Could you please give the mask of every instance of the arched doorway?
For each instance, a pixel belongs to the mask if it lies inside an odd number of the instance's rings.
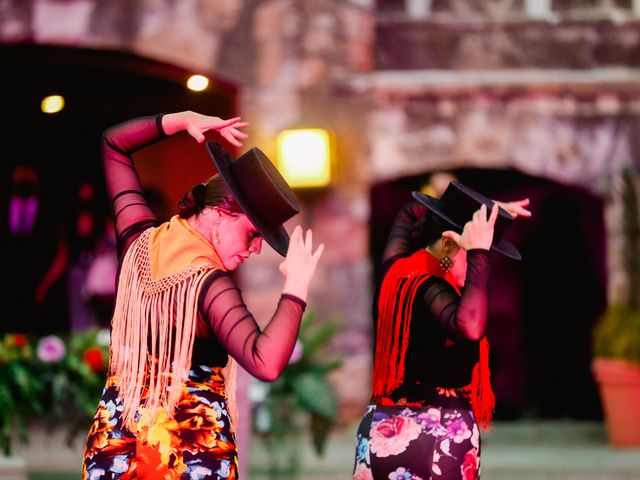
[[[8,269],[15,276],[20,272],[29,277],[16,292],[23,296],[7,317],[13,320],[4,327],[33,333],[60,332],[68,329],[67,314],[63,282],[58,280],[47,292],[44,303],[33,312],[26,312],[24,307],[33,303],[35,289],[54,261],[60,239],[74,227],[79,185],[89,181],[98,192],[94,206],[100,215],[107,215],[109,207],[103,188],[100,148],[101,133],[109,126],[137,116],[185,110],[227,117],[235,113],[237,92],[234,86],[220,79],[211,79],[209,88],[202,92],[191,92],[185,84],[192,71],[125,52],[23,44],[0,46],[3,74],[0,83],[3,87],[3,145],[1,213],[3,241],[10,237],[7,227],[12,172],[17,165],[26,165],[38,172],[39,190],[38,225],[32,243],[14,242],[15,248],[6,254]],[[189,186],[216,173],[203,147],[186,134],[179,134],[160,144],[141,150],[134,158],[149,199],[161,219],[176,211],[177,202]],[[40,107],[41,99],[50,94],[64,95],[66,107],[58,114],[43,114]]]

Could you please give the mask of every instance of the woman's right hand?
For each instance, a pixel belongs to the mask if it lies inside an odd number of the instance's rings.
[[[301,227],[297,226],[294,230],[291,236],[287,253],[285,260],[281,263],[279,268],[281,272],[285,277],[285,283],[283,289],[283,293],[293,295],[305,301],[307,298],[309,283],[315,272],[317,264],[324,250],[324,244],[322,244],[313,252],[312,232],[309,228],[305,235]]]
[[[446,231],[441,236],[451,238],[457,245],[466,250],[475,249],[475,248],[489,250],[492,244],[494,231],[494,227],[499,211],[499,206],[494,203],[489,218],[487,218],[487,207],[483,204],[474,214],[471,221],[467,222],[464,227],[462,234],[452,231]]]

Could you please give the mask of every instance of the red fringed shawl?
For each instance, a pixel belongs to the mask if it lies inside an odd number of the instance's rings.
[[[409,343],[409,336],[414,299],[420,285],[432,275],[443,278],[460,294],[451,274],[444,272],[434,256],[422,249],[412,255],[395,261],[385,276],[381,288],[378,304],[378,316],[373,378],[373,398],[378,399],[388,396],[403,383],[405,374],[404,360]],[[488,363],[489,351],[489,344],[485,336],[480,343],[479,360],[473,369],[471,383],[463,389],[469,396],[474,414],[478,423],[486,429],[491,422],[495,401],[490,382],[490,372]]]

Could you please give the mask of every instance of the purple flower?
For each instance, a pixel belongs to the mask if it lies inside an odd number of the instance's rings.
[[[292,353],[288,362],[288,364],[294,364],[298,362],[302,357],[304,348],[302,342],[298,339],[295,344]]]
[[[471,438],[472,432],[463,420],[459,419],[453,421],[447,425],[447,436],[452,439],[456,443],[460,443],[465,440]]]
[[[64,358],[66,351],[64,343],[60,338],[54,335],[52,335],[41,338],[37,347],[37,355],[40,360],[45,363],[56,363]]]

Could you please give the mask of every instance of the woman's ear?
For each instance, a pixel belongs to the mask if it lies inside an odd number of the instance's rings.
[[[443,254],[444,254],[451,257],[457,251],[458,247],[456,243],[452,238],[448,237],[442,237],[441,240],[441,245]]]

